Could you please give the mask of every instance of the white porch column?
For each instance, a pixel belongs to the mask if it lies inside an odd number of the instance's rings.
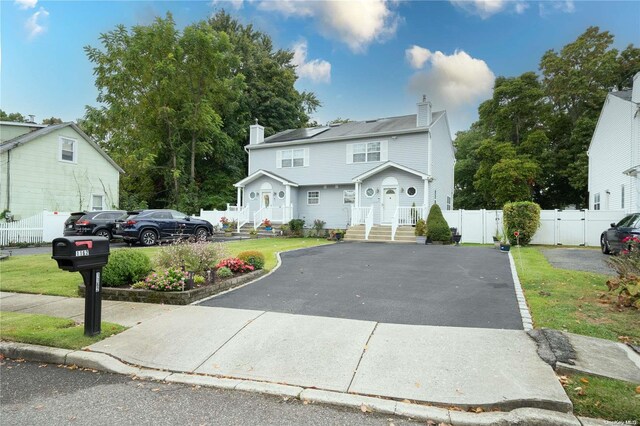
[[[355,207],[358,208],[360,207],[360,196],[361,184],[360,182],[356,182],[355,185],[355,193],[356,191],[355,198]]]
[[[292,215],[292,211],[290,212],[291,203],[290,198],[290,185],[285,184],[285,210],[286,214],[283,215],[283,222],[287,223],[288,222],[293,218],[288,216]]]
[[[239,187],[237,187],[237,203],[236,205],[239,212],[240,208],[242,205],[241,199],[242,193],[243,188]]]

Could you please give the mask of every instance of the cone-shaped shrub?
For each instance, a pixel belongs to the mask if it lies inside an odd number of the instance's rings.
[[[540,206],[533,202],[523,201],[525,202],[518,202],[508,203],[503,206],[503,219],[509,241],[513,245],[518,243],[521,245],[527,245],[531,240],[540,225]],[[516,232],[520,233],[518,237],[513,234]]]
[[[434,241],[451,242],[451,232],[448,224],[442,214],[440,207],[435,203],[430,210],[427,219],[427,237]]]

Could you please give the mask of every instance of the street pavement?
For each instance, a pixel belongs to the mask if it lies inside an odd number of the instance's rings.
[[[200,302],[204,306],[211,306],[352,319],[399,324],[424,325],[522,330],[523,324],[518,305],[508,256],[490,247],[467,247],[402,244],[397,245],[345,243],[283,253],[281,266],[258,283]]]

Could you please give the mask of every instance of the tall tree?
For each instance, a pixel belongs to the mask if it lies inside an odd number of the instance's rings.
[[[18,113],[7,113],[4,111],[0,109],[0,121],[19,122],[27,122],[28,120],[22,114]]]
[[[52,116],[52,117],[42,120],[42,124],[51,125],[57,124],[61,124],[63,123],[62,119],[55,117]]]

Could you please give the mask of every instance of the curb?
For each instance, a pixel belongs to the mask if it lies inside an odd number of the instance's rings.
[[[524,330],[528,331],[533,329],[533,324],[532,317],[527,304],[520,281],[517,272],[516,266],[511,251],[508,252],[509,261],[517,299]]]
[[[572,414],[534,408],[520,408],[507,412],[472,413],[369,396],[329,391],[267,382],[179,373],[129,365],[108,354],[81,350],[76,351],[14,342],[0,342],[0,353],[9,358],[20,358],[30,361],[71,365],[113,373],[139,377],[145,379],[164,381],[174,383],[243,391],[299,399],[304,402],[316,403],[360,409],[364,412],[371,412],[394,415],[418,420],[435,422],[453,426],[497,426],[519,424],[534,426],[593,426],[611,424],[599,419],[577,417]]]

